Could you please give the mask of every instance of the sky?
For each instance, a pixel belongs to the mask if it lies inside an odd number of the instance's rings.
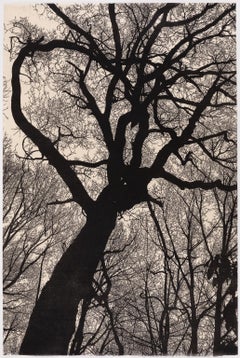
[[[34,5],[29,3],[25,4],[20,2],[16,4],[8,3],[4,4],[4,15],[3,19],[4,23],[4,29],[5,35],[3,40],[5,48],[3,51],[3,75],[7,82],[7,86],[10,90],[11,84],[11,68],[12,62],[10,61],[9,54],[7,50],[11,44],[9,39],[10,33],[9,31],[11,26],[10,23],[12,20],[16,20],[25,17],[29,18],[32,24],[36,25],[41,26],[45,25],[48,29],[55,26],[54,22],[49,20],[44,16],[39,15]],[[3,106],[8,109],[5,111],[5,115],[3,119],[3,123],[4,131],[12,135],[14,141],[14,135],[13,128],[16,128],[11,115],[10,108],[10,92],[7,96],[7,106]],[[38,6],[38,9],[41,10],[41,6]]]

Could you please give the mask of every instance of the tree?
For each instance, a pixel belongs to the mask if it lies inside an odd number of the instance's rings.
[[[71,240],[71,236],[75,234],[73,227],[69,227],[69,216],[73,217],[73,212],[69,206],[69,215],[60,207],[47,204],[56,191],[58,181],[50,175],[49,169],[21,158],[17,158],[13,151],[12,144],[8,137],[4,137],[3,154],[3,182],[4,186],[3,197],[4,204],[3,215],[4,224],[3,229],[3,297],[4,319],[4,344],[6,353],[15,353],[26,329],[29,317],[43,285],[51,273],[52,266],[57,259],[62,242],[68,245]],[[63,194],[63,190],[58,186],[58,190]],[[70,236],[66,242],[66,234]]]
[[[237,348],[236,344],[237,338],[237,294],[237,245],[235,237],[236,235],[236,204],[237,206],[236,197],[230,193],[220,194],[216,191],[214,191],[214,197],[216,201],[221,224],[219,232],[221,236],[221,243],[216,253],[212,252],[208,263],[208,270],[207,274],[208,278],[216,289],[216,305],[214,319],[214,342],[213,353],[216,355],[237,354]]]
[[[160,208],[149,203],[151,214],[156,230],[147,214],[147,207],[142,205],[123,215],[123,222],[130,215],[136,218],[131,220],[131,231],[132,238],[124,251],[114,249],[112,239],[108,245],[107,252],[111,259],[106,265],[108,280],[104,279],[105,275],[96,283],[100,291],[97,298],[93,298],[82,333],[83,343],[79,353],[104,354],[118,354],[107,315],[103,308],[107,298],[112,315],[115,319],[114,327],[124,345],[124,353],[129,354],[170,354],[197,354],[206,355],[214,351],[214,331],[219,329],[215,319],[221,317],[218,311],[219,301],[223,309],[226,305],[227,321],[220,319],[223,344],[221,352],[236,353],[235,339],[236,305],[230,297],[235,297],[236,283],[235,270],[236,230],[234,222],[236,218],[234,213],[236,201],[233,193],[224,193],[209,191],[195,190],[185,194],[175,188],[165,188],[161,190],[168,192],[173,189],[175,195],[170,194],[164,198],[164,207]],[[218,266],[212,278],[208,279],[210,263],[216,255],[220,256],[222,245],[226,243],[226,232],[228,232],[228,251],[232,268],[227,275],[222,275],[225,281],[223,295],[219,300],[218,288]],[[222,222],[222,208],[228,227],[227,231]],[[121,240],[115,238],[115,245],[120,245]],[[224,269],[226,274],[228,267],[225,262]]]
[[[236,247],[235,213],[236,199],[233,193],[220,193],[215,189],[207,194],[200,190],[195,190],[187,196],[177,193],[185,205],[176,205],[184,208],[181,213],[165,207],[163,211],[162,230],[154,213],[152,215],[165,246],[164,252],[167,252],[169,271],[172,283],[175,288],[178,307],[181,307],[182,321],[186,318],[188,323],[184,325],[191,332],[186,334],[186,338],[189,338],[189,345],[185,354],[207,354],[210,349],[215,353],[220,353],[221,349],[216,350],[216,336],[221,330],[223,323],[221,308],[224,301],[228,301],[233,313],[229,319],[230,323],[224,337],[233,331],[235,336],[226,340],[234,344],[236,338],[236,303],[231,297],[235,298],[236,288],[236,261],[234,260]],[[208,337],[201,327],[209,325],[209,319],[212,323],[214,328],[214,336],[207,330]],[[178,223],[178,229],[171,225],[173,215]],[[177,280],[173,279],[175,271],[179,272]],[[214,276],[212,289],[208,281]],[[225,292],[221,294],[223,285],[225,281]],[[185,342],[183,334],[180,341]],[[221,275],[218,274],[221,269]]]
[[[10,52],[15,59],[12,68],[12,91],[11,110],[16,124],[34,145],[26,150],[28,157],[36,158],[36,153],[40,152],[40,160],[48,161],[67,187],[71,196],[62,202],[76,202],[86,214],[86,224],[59,260],[50,279],[42,290],[33,310],[20,351],[21,354],[68,354],[71,337],[75,330],[75,321],[80,300],[87,300],[94,296],[92,280],[109,238],[116,224],[117,216],[140,203],[151,201],[163,203],[149,194],[149,184],[155,180],[166,181],[183,190],[198,188],[206,190],[217,188],[226,192],[235,190],[237,186],[223,179],[235,170],[235,135],[230,118],[234,118],[235,94],[235,63],[234,20],[235,6],[230,4],[119,4],[60,7],[52,3],[45,8],[46,16],[54,16],[60,26],[52,32],[32,26],[26,20],[22,20],[19,33],[12,36]],[[26,87],[30,90],[28,104],[23,108],[22,93]],[[81,156],[78,149],[84,146],[88,150]],[[23,77],[28,83],[23,86]]]

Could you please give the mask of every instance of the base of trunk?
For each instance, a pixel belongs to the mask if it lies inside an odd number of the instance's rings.
[[[92,279],[109,237],[115,225],[117,213],[111,208],[103,206],[89,218],[78,236],[63,255],[54,270],[51,278],[44,287],[32,313],[26,333],[20,350],[20,354],[57,355],[67,355],[69,344],[75,329],[75,321],[79,303],[81,299],[89,298],[93,294],[91,286]]]

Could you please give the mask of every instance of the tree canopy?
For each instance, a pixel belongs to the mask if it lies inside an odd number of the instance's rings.
[[[235,279],[235,236],[234,232],[236,173],[235,4],[196,3],[192,4],[156,3],[151,4],[98,4],[61,6],[53,4],[37,6],[40,15],[56,24],[50,29],[31,24],[31,19],[14,20],[9,27],[9,50],[12,61],[12,86],[11,109],[14,120],[26,137],[23,142],[25,161],[37,161],[44,169],[47,163],[53,168],[48,173],[61,179],[62,190],[50,195],[51,205],[59,206],[74,203],[82,209],[85,225],[63,254],[53,270],[52,276],[41,291],[32,313],[20,350],[20,354],[77,354],[84,351],[84,323],[91,325],[86,318],[99,307],[104,307],[103,323],[93,325],[87,348],[96,339],[96,353],[111,352],[111,334],[120,354],[142,354],[177,353],[201,353],[197,342],[198,330],[203,333],[204,319],[210,331],[211,324],[215,325],[215,333],[207,348],[201,347],[203,353],[223,351],[230,343],[234,346],[235,324],[226,321],[226,333],[222,328],[224,320],[218,323],[213,312],[223,314],[223,309],[234,307],[236,289],[229,292],[225,285]],[[125,272],[125,281],[134,284],[133,292],[138,292],[137,281],[143,271],[141,301],[132,294],[127,300],[129,312],[125,312],[126,317],[133,315],[139,331],[125,331],[124,317],[121,313],[122,299],[114,299],[114,306],[108,301],[116,280],[105,257],[106,250],[122,252],[122,262],[127,266],[137,259],[129,253],[128,240],[141,248],[139,254],[144,263],[135,273],[134,281]],[[185,326],[180,324],[177,329],[178,344],[174,346],[174,329],[179,313],[184,314]],[[157,313],[162,311],[157,333],[153,329],[153,320]],[[129,343],[123,348],[130,337],[145,349],[131,348]],[[147,229],[144,233],[136,228],[145,217]],[[221,280],[224,261],[230,269]],[[141,328],[135,310],[146,325],[146,329]],[[150,241],[148,253],[143,250],[144,240]],[[112,267],[120,267],[121,254]],[[109,319],[108,329],[104,330],[105,316]],[[137,223],[133,224],[132,211],[138,217]],[[79,320],[79,332],[75,326],[76,316]],[[190,302],[189,307],[185,299],[185,294]],[[219,232],[220,242],[215,244]],[[97,340],[98,333],[104,332]]]

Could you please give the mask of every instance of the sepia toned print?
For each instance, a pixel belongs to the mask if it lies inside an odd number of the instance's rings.
[[[235,3],[151,3],[5,5],[3,109],[4,113],[3,170],[3,305],[4,353],[34,355],[237,355],[237,246],[236,187],[236,80]]]

